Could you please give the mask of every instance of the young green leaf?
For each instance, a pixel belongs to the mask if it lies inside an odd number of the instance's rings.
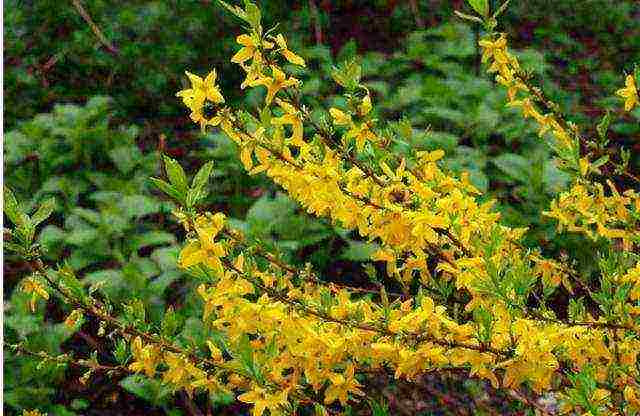
[[[168,178],[171,183],[180,194],[184,196],[187,193],[188,187],[187,177],[184,171],[178,162],[171,158],[163,154],[163,158]]]
[[[510,2],[510,0],[506,0],[496,11],[493,15],[493,19],[497,19],[507,8]]]
[[[23,223],[23,214],[20,210],[19,205],[11,189],[6,186],[4,188],[4,211],[10,221],[12,221],[16,227],[20,227]]]
[[[168,337],[173,336],[176,332],[178,328],[179,324],[179,319],[172,306],[169,306],[166,311],[163,319],[161,323],[161,328],[163,336]]]
[[[261,13],[258,7],[252,2],[248,0],[244,0],[245,6],[245,10],[248,22],[256,31],[260,32]]]
[[[6,185],[4,188],[4,211],[9,219],[15,226],[15,234],[18,238],[25,248],[29,247],[33,241],[35,234],[35,226],[31,220],[21,209],[13,193]]]
[[[195,176],[193,180],[187,196],[187,207],[192,207],[199,201],[206,196],[208,191],[206,186],[213,170],[213,162],[209,162],[203,165]]]
[[[603,116],[601,120],[597,125],[597,131],[600,138],[605,145],[606,145],[606,141],[607,131],[608,131],[611,120],[611,114],[608,110],[607,113]]]
[[[38,225],[47,219],[52,213],[56,206],[55,196],[44,201],[40,206],[36,212],[32,215],[31,219],[34,226]]]
[[[158,178],[150,178],[150,181],[163,192],[169,196],[175,199],[179,202],[184,205],[186,201],[183,194],[182,194],[172,185]]]
[[[235,16],[248,23],[251,23],[248,19],[247,13],[244,10],[237,6],[233,6],[222,0],[218,0],[220,4],[230,12],[235,15]]]
[[[488,0],[467,0],[468,4],[473,8],[473,10],[484,17],[488,16],[489,12],[489,7]]]
[[[356,89],[360,83],[362,73],[362,69],[355,59],[345,62],[339,66],[332,69],[331,76],[336,82],[347,90],[352,91]]]

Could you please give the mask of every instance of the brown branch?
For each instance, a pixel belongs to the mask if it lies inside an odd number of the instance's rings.
[[[181,392],[180,390],[180,396],[184,405],[186,412],[189,416],[204,416],[195,403],[183,389]]]
[[[535,401],[535,399],[531,399],[526,396],[522,393],[514,389],[508,390],[510,396],[515,399],[526,404],[528,406],[536,409],[536,410],[540,411],[543,416],[547,416],[550,414],[548,409]]]
[[[108,51],[115,55],[119,55],[119,50],[108,40],[98,26],[96,25],[91,17],[81,3],[80,0],[71,0],[72,4],[84,20],[89,26],[102,45],[106,47]]]
[[[315,0],[308,0],[310,12],[314,22],[314,28],[315,40],[317,45],[321,45],[323,42],[323,35],[320,17],[318,9],[316,3],[315,5]]]
[[[511,357],[508,352],[500,350],[484,345],[477,345],[454,341],[449,341],[424,334],[405,334],[393,332],[386,328],[380,327],[358,322],[354,322],[336,318],[324,312],[313,309],[299,301],[293,300],[277,291],[267,287],[241,270],[235,267],[229,260],[223,259],[223,262],[227,268],[242,276],[264,292],[269,295],[280,301],[296,308],[308,315],[314,316],[326,322],[331,322],[365,331],[374,332],[384,336],[394,337],[403,335],[418,342],[429,342],[438,345],[451,348],[459,348],[473,350],[484,353],[490,353],[497,356],[506,357]]]
[[[425,28],[425,24],[420,14],[417,2],[416,0],[409,0],[409,4],[412,14],[413,12],[415,22],[417,27],[420,29],[424,29]]]
[[[44,360],[53,361],[63,364],[82,368],[86,368],[94,371],[111,372],[118,372],[127,373],[131,371],[122,365],[113,366],[100,364],[84,359],[73,359],[69,356],[64,354],[56,356],[52,356],[44,351],[35,352],[27,349],[21,344],[7,344],[7,346],[18,354],[26,355]]]

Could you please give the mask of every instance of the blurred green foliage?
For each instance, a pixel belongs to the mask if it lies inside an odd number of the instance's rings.
[[[54,102],[84,102],[88,97],[102,93],[114,98],[118,116],[131,120],[155,123],[170,122],[172,127],[176,122],[175,117],[183,113],[178,101],[168,98],[182,86],[184,71],[188,67],[192,72],[207,71],[215,65],[223,75],[222,86],[230,86],[240,79],[226,57],[232,53],[236,41],[230,34],[238,29],[229,24],[230,19],[216,3],[193,0],[169,1],[129,1],[117,4],[101,0],[80,3],[107,39],[116,48],[116,52],[111,51],[101,43],[71,2],[9,0],[4,6],[5,82],[4,99],[13,105],[5,107],[5,126],[12,127],[17,121],[50,109]],[[292,11],[285,1],[266,1],[263,9],[272,21],[289,21]]]
[[[123,316],[141,308],[150,326],[173,321],[173,328],[161,328],[182,345],[198,345],[206,331],[198,323],[202,305],[192,293],[196,283],[175,267],[182,231],[170,214],[173,204],[159,195],[148,178],[164,176],[158,148],[178,160],[192,177],[206,161],[215,161],[203,208],[225,211],[255,244],[267,246],[297,265],[309,262],[335,279],[361,281],[362,263],[376,247],[326,222],[308,216],[272,184],[259,177],[248,177],[237,159],[232,142],[219,133],[198,134],[173,94],[185,84],[184,69],[201,74],[216,66],[226,99],[255,109],[258,90],[242,96],[239,92],[240,74],[226,59],[234,52],[236,26],[222,10],[210,1],[132,1],[115,4],[100,0],[82,3],[118,53],[108,52],[70,2],[8,0],[4,8],[5,180],[27,212],[52,196],[56,202],[53,214],[37,237],[51,263],[68,263],[84,284],[104,292]],[[418,18],[408,5],[389,1],[290,2],[278,1],[261,2],[267,23],[283,22],[291,47],[309,62],[303,91],[312,110],[343,105],[331,72],[346,61],[361,65],[363,81],[373,93],[378,119],[398,119],[384,130],[396,151],[445,149],[445,165],[456,173],[469,172],[473,184],[498,202],[497,208],[510,225],[531,225],[530,240],[555,252],[571,246],[585,268],[593,267],[592,246],[581,239],[556,235],[553,223],[538,222],[539,214],[566,182],[533,127],[505,105],[505,95],[479,67],[474,29],[451,20],[454,1],[417,2],[422,23],[429,28],[417,30]],[[543,84],[547,93],[595,132],[593,103],[615,110],[621,106],[611,93],[622,84],[622,72],[640,60],[640,6],[636,1],[514,1],[502,23],[519,44],[530,47],[517,52],[522,62]],[[16,258],[5,258],[5,341],[54,354],[82,347],[85,341],[59,323],[65,312],[56,304],[30,313],[27,296],[14,288],[28,273]],[[71,370],[5,350],[5,411],[37,407],[56,415],[83,414],[88,394],[62,394]],[[180,414],[174,396],[152,381],[138,375],[120,380],[121,388],[167,414]],[[619,144],[631,145],[640,132],[638,109],[633,115],[610,126]],[[371,413],[386,414],[384,402],[370,401]],[[234,398],[218,396],[212,400],[221,410]],[[82,330],[95,337],[99,329],[89,321]],[[324,44],[315,44],[316,15]],[[140,307],[122,303],[133,297],[143,300]],[[317,13],[308,7],[317,3]]]

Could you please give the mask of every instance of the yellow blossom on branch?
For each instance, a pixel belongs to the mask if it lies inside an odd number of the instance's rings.
[[[294,64],[304,67],[306,66],[304,59],[294,53],[288,49],[286,41],[282,34],[278,34],[275,38],[275,40],[279,48],[278,52],[282,54],[288,61]]]
[[[220,258],[226,253],[223,244],[213,241],[222,228],[224,221],[224,215],[221,213],[216,213],[211,219],[204,217],[199,217],[195,223],[195,228],[198,238],[187,244],[180,254],[179,263],[182,267],[186,268],[203,263],[210,267],[215,271],[221,274],[223,270]]]
[[[625,88],[620,89],[615,93],[624,99],[625,99],[625,111],[630,111],[640,102],[639,98],[635,79],[633,75],[627,75],[625,82]]]
[[[236,42],[243,46],[231,59],[231,62],[238,63],[243,63],[250,59],[260,59],[261,57],[260,46],[265,49],[269,49],[273,48],[274,44],[265,40],[260,41],[255,34],[248,35],[244,34],[236,37]]]
[[[285,73],[275,65],[271,65],[272,77],[262,76],[249,83],[250,86],[257,86],[261,85],[267,87],[267,95],[265,101],[266,105],[270,105],[277,93],[282,89],[298,85],[300,81],[293,77],[287,77]]]
[[[34,313],[36,309],[36,303],[39,298],[46,300],[50,299],[49,298],[49,293],[45,290],[44,286],[33,277],[30,277],[25,279],[22,283],[21,288],[23,292],[31,294],[31,298],[29,303],[31,309]]]

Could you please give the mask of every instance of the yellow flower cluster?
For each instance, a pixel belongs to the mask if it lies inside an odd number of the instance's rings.
[[[196,389],[207,390],[218,393],[225,390],[215,375],[211,375],[204,370],[196,366],[193,360],[181,353],[164,350],[156,343],[150,342],[145,345],[142,339],[138,335],[131,343],[131,350],[133,361],[128,367],[132,372],[143,373],[149,377],[154,377],[157,373],[159,367],[162,366],[162,381],[175,390],[179,390],[183,389],[190,394]]]
[[[633,75],[627,75],[625,82],[625,88],[617,90],[616,94],[624,99],[625,99],[625,111],[631,111],[634,107],[640,103],[640,97],[639,97],[636,85],[636,81]]]
[[[41,413],[39,410],[35,409],[33,410],[24,410],[22,414],[22,416],[45,416],[48,414],[44,413]]]
[[[292,398],[308,384],[315,390],[324,389],[324,401],[329,404],[336,400],[345,405],[350,398],[362,395],[360,383],[354,376],[356,368],[390,368],[397,378],[412,379],[423,372],[441,368],[468,368],[470,375],[490,380],[498,388],[517,388],[527,382],[535,391],[542,392],[554,386],[562,363],[578,368],[598,363],[603,370],[598,376],[598,381],[605,382],[612,376],[606,370],[620,363],[634,364],[637,357],[640,340],[633,336],[621,340],[614,346],[608,343],[607,328],[595,329],[585,325],[573,325],[514,317],[504,304],[485,305],[494,317],[493,329],[490,339],[480,343],[477,326],[472,322],[460,324],[448,316],[446,309],[425,296],[381,306],[368,298],[358,298],[344,289],[327,300],[325,288],[312,282],[295,285],[296,277],[273,263],[265,269],[248,263],[242,253],[235,257],[230,253],[221,259],[225,271],[213,286],[201,285],[198,290],[205,304],[203,320],[215,330],[224,332],[230,345],[239,345],[246,336],[251,337],[252,360],[266,380],[262,384],[247,380],[239,386],[250,391],[239,396],[240,400],[255,404],[254,414],[261,415],[263,410],[281,408],[288,398]],[[631,300],[637,299],[639,286],[640,265],[620,278],[620,284],[632,282]],[[638,377],[637,368],[629,367],[619,381]]]
[[[30,277],[23,280],[21,288],[23,292],[31,294],[30,305],[31,311],[35,313],[36,307],[36,303],[39,297],[40,298],[45,300],[49,300],[49,295],[41,283],[37,281],[34,277]]]
[[[133,370],[152,374],[162,366],[166,383],[189,390],[200,384],[243,391],[238,400],[254,404],[254,415],[283,412],[291,401],[304,402],[305,390],[323,391],[323,402],[345,404],[363,394],[359,371],[371,369],[388,369],[398,378],[412,379],[426,371],[451,368],[467,370],[469,376],[489,380],[496,388],[517,389],[526,384],[537,393],[559,388],[563,398],[569,398],[567,373],[595,367],[598,386],[591,400],[606,407],[625,384],[634,383],[623,395],[630,406],[637,401],[639,330],[637,304],[639,288],[637,266],[616,277],[630,288],[628,296],[618,299],[616,316],[582,313],[577,321],[562,321],[540,304],[540,311],[531,311],[529,299],[539,281],[547,288],[555,288],[561,283],[571,291],[573,272],[569,266],[522,248],[520,241],[525,230],[503,226],[490,201],[482,203],[466,175],[456,179],[438,165],[444,151],[416,152],[410,160],[391,157],[375,162],[364,156],[366,147],[383,141],[376,131],[370,94],[349,97],[357,102],[352,110],[328,109],[334,128],[319,125],[300,102],[300,81],[287,73],[284,63],[305,67],[305,61],[289,49],[283,35],[264,35],[259,25],[236,39],[241,48],[232,59],[247,73],[241,88],[266,87],[264,108],[259,116],[243,111],[217,110],[215,122],[199,116],[210,91],[219,91],[214,83],[191,78],[192,89],[179,93],[201,127],[218,124],[238,146],[241,161],[250,174],[265,173],[284,189],[310,213],[324,217],[382,246],[371,259],[385,262],[388,274],[402,284],[404,296],[390,303],[383,292],[380,302],[345,289],[334,293],[321,284],[274,261],[258,262],[232,236],[237,232],[224,232],[223,214],[197,216],[187,227],[191,238],[179,258],[184,268],[204,268],[213,272],[213,282],[197,287],[204,304],[203,320],[210,328],[224,335],[229,354],[223,354],[213,342],[208,343],[214,361],[224,369],[215,380],[203,376],[187,357],[161,353],[135,339]],[[551,131],[559,157],[585,181],[597,169],[580,152],[579,133],[553,110],[553,106],[521,76],[517,59],[508,51],[505,35],[492,36],[479,42],[489,69],[507,89],[509,102],[538,123],[541,135]],[[576,184],[552,205],[547,215],[557,219],[560,227],[622,241],[626,251],[638,243],[638,194],[629,190],[620,195],[611,184],[611,196],[606,196],[602,187]],[[457,313],[412,286],[432,290],[435,279],[454,282],[459,294]],[[245,366],[247,372],[230,371]],[[174,363],[181,360],[181,373]]]
[[[493,35],[481,40],[478,44],[483,48],[482,61],[490,64],[488,72],[496,73],[495,80],[507,89],[507,105],[519,108],[524,118],[532,117],[538,125],[540,137],[549,132],[554,139],[557,153],[562,159],[564,163],[578,171],[584,176],[589,172],[589,161],[585,158],[580,158],[580,150],[579,137],[574,125],[563,121],[557,113],[553,111],[554,104],[547,101],[538,88],[528,86],[517,59],[507,48],[507,40],[505,34],[501,34],[497,36]],[[549,112],[542,114],[540,107],[545,107]]]
[[[611,194],[606,196],[604,188],[600,183],[589,186],[577,183],[569,190],[562,193],[556,200],[551,203],[550,210],[542,214],[557,220],[559,230],[566,229],[572,232],[580,232],[593,239],[601,237],[611,240],[618,239],[622,241],[623,249],[629,251],[635,246],[640,246],[640,193],[630,189],[620,194],[612,182],[607,182]]]
[[[220,259],[225,253],[225,248],[219,243],[215,243],[214,239],[223,227],[224,215],[219,212],[210,219],[203,217],[198,218],[194,226],[198,239],[191,242],[181,251],[178,263],[182,267],[187,268],[197,264],[203,263],[218,273],[222,273],[222,264]]]

